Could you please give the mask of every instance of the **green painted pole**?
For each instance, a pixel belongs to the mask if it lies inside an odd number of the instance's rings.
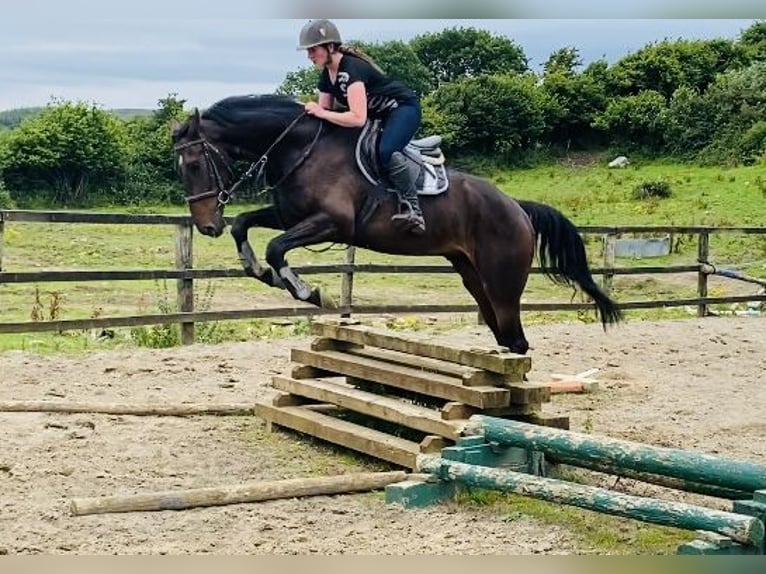
[[[678,449],[653,446],[635,442],[562,430],[526,423],[482,415],[473,415],[467,427],[465,433],[483,435],[486,440],[508,446],[523,447],[543,452],[549,455],[568,458],[570,465],[575,458],[604,465],[617,466],[643,472],[673,477],[693,482],[718,486],[750,493],[766,488],[766,466]]]
[[[694,482],[678,478],[648,473],[625,468],[614,464],[598,463],[570,457],[549,457],[550,462],[562,464],[587,469],[598,472],[639,481],[667,488],[728,500],[747,500],[752,498],[753,494],[746,492],[703,483]]]
[[[676,502],[671,502],[619,493],[606,489],[584,485],[512,471],[457,462],[430,455],[421,455],[418,460],[419,471],[434,474],[443,480],[480,488],[502,491],[573,506],[661,525],[683,529],[715,532],[742,544],[760,546],[764,540],[764,525],[758,518]]]

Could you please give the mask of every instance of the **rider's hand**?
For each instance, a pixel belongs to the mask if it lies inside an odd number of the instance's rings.
[[[307,114],[316,116],[321,118],[325,110],[316,102],[307,102],[305,105],[305,110]]]

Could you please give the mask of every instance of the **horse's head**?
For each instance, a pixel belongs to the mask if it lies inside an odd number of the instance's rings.
[[[208,133],[203,133],[202,122],[199,112],[196,108],[192,117],[183,123],[174,123],[172,136],[176,155],[177,169],[181,176],[184,185],[186,200],[189,206],[193,221],[199,232],[210,237],[220,237],[225,227],[225,221],[223,217],[223,208],[229,198],[226,190],[231,173],[228,165],[230,160],[223,148],[212,142]]]

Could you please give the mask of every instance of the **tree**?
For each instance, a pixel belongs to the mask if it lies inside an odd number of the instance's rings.
[[[438,32],[423,34],[415,37],[410,43],[418,58],[430,70],[432,89],[464,77],[474,78],[482,75],[503,74],[520,74],[528,70],[527,60],[522,48],[512,40],[506,37],[493,35],[486,31],[473,28],[456,27]]]
[[[320,75],[320,70],[313,66],[293,71],[288,73],[282,83],[276,90],[277,94],[294,96],[303,100],[311,99],[315,98],[317,90],[317,85]]]
[[[667,116],[667,107],[664,95],[656,91],[646,90],[636,95],[617,97],[609,101],[604,112],[598,115],[593,126],[605,130],[610,136],[613,142],[630,147],[640,147],[647,151],[655,152],[661,150],[664,141]]]
[[[383,71],[388,76],[402,82],[421,96],[427,94],[430,90],[430,74],[427,68],[422,64],[413,50],[408,44],[400,41],[391,41],[375,43],[370,43],[359,41],[348,41],[349,45],[357,48],[367,54]],[[281,85],[277,88],[276,93],[286,95],[291,95],[304,100],[315,98],[317,84],[321,71],[315,67],[311,66],[288,73]]]
[[[158,106],[151,116],[136,118],[126,122],[130,143],[130,152],[126,180],[120,191],[122,201],[127,202],[149,201],[158,202],[171,202],[181,197],[179,180],[176,171],[171,136],[171,124],[173,120],[182,121],[186,115],[184,107],[186,100],[178,98],[177,94],[173,93],[158,100]]]
[[[91,187],[106,187],[120,180],[127,160],[127,143],[124,125],[121,121],[102,109],[85,103],[52,102],[38,115],[26,121],[10,134],[5,155],[4,176],[7,184],[17,192],[42,188],[50,192],[54,202],[66,205],[80,203]]]
[[[560,145],[583,147],[594,143],[597,137],[592,125],[597,116],[605,110],[607,103],[606,83],[597,74],[589,73],[573,74],[566,70],[554,66],[545,74],[542,88],[557,105],[551,108],[548,120],[551,130],[551,139],[553,143]]]
[[[459,151],[477,153],[493,153],[511,156],[540,142],[547,133],[546,115],[550,106],[555,105],[536,85],[536,79],[530,75],[518,76],[498,75],[464,79],[442,85],[428,101],[438,110],[438,118],[442,125],[448,127],[452,143]]]
[[[747,54],[750,60],[766,60],[766,21],[758,21],[742,32],[739,39],[741,45]]]
[[[568,76],[573,76],[577,68],[581,66],[583,62],[579,54],[579,50],[574,47],[565,47],[553,52],[543,66],[545,76],[552,74],[562,74]]]
[[[650,90],[660,93],[668,100],[679,86],[687,86],[702,92],[712,83],[717,75],[732,67],[740,67],[746,60],[744,50],[730,40],[690,40],[664,41],[648,45],[620,60],[610,71],[613,87],[616,95],[636,95],[643,91]]]
[[[399,41],[391,41],[376,43],[357,42],[349,43],[360,49],[372,58],[378,66],[382,68],[385,73],[392,78],[402,82],[421,96],[425,95],[431,91],[430,72],[423,64],[409,44]]]
[[[705,116],[711,118],[710,144],[703,150],[702,155],[709,163],[738,162],[749,163],[766,152],[763,127],[759,125],[766,117],[766,61],[756,61],[747,68],[732,70],[719,76],[704,95],[702,104]]]

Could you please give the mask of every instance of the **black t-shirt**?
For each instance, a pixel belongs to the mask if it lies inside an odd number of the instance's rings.
[[[331,82],[328,70],[323,68],[318,84],[319,90],[333,95],[337,101],[348,108],[347,93],[348,86],[357,81],[362,81],[365,85],[367,93],[367,104],[368,112],[372,115],[380,115],[388,110],[396,107],[401,103],[407,103],[416,101],[417,97],[414,92],[400,82],[387,77],[363,59],[345,53],[340,61],[335,85]]]

